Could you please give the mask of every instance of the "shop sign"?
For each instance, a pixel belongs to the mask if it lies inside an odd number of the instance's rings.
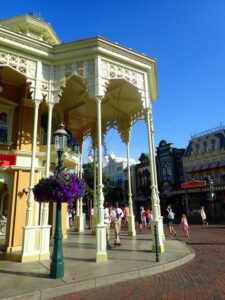
[[[187,182],[181,184],[181,186],[183,189],[190,188],[198,187],[202,187],[207,185],[207,182],[205,181],[199,181],[196,180]]]

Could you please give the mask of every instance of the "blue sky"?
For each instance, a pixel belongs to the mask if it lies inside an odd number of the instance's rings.
[[[67,42],[83,38],[99,35],[157,59],[158,69],[159,97],[153,106],[155,133],[155,147],[163,139],[173,143],[175,147],[186,147],[190,138],[190,134],[196,133],[216,127],[222,123],[224,126],[225,85],[225,0],[169,0],[135,0],[112,0],[54,1],[50,0],[46,1],[11,0],[1,3],[0,19],[35,11],[40,12],[44,19],[50,23],[62,41]],[[131,138],[131,156],[137,159],[143,151],[148,153],[147,134],[146,127],[144,121],[139,121],[133,128]],[[108,151],[120,156],[126,156],[125,147],[121,144],[118,134],[111,131],[106,138]]]

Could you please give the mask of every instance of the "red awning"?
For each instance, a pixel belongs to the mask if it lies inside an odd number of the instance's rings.
[[[199,181],[196,180],[187,182],[181,184],[181,186],[183,189],[196,187],[200,187],[205,186],[207,185],[206,181]]]
[[[0,154],[0,167],[8,166],[13,165],[17,164],[16,163],[16,155],[14,154]]]

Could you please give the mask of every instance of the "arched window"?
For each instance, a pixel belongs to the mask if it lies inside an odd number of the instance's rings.
[[[0,111],[0,143],[7,143],[8,141],[8,117],[6,112],[4,112]]]

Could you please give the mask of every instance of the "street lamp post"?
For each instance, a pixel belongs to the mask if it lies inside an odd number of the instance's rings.
[[[213,215],[214,219],[216,218],[215,207],[215,198],[214,187],[214,183],[212,179],[211,178],[211,177],[208,178],[209,182],[209,187],[210,193],[209,197],[213,207]]]
[[[64,260],[63,256],[62,239],[62,223],[61,206],[61,202],[57,202],[56,215],[56,220],[54,237],[54,241],[52,259],[50,269],[50,277],[55,279],[64,277]],[[64,128],[64,125],[61,123],[59,127],[55,132],[54,134],[55,140],[55,146],[58,156],[58,162],[57,166],[55,170],[55,173],[61,173],[65,168],[62,157],[63,153],[66,149],[67,145],[67,137],[68,137],[67,133]]]

